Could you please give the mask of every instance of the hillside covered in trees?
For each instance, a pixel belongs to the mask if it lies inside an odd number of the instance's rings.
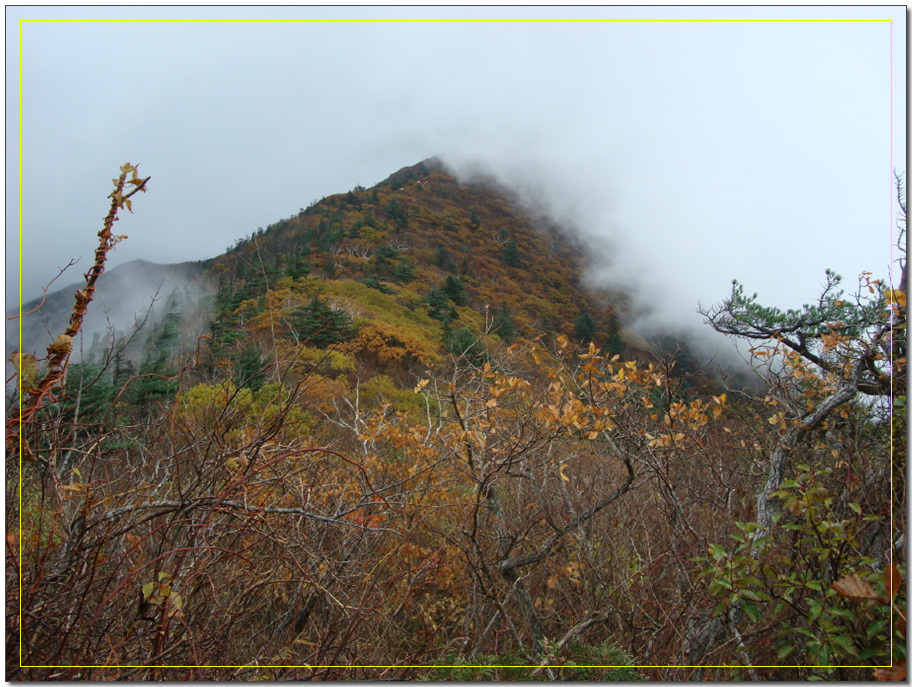
[[[491,181],[460,181],[434,159],[401,170],[376,186],[331,196],[242,239],[218,258],[185,267],[196,290],[173,288],[139,338],[115,331],[76,363],[70,360],[114,236],[112,218],[147,188],[135,167],[124,165],[92,269],[45,354],[13,352],[16,388],[7,398],[7,680],[566,679],[895,679],[905,672],[905,278],[897,287],[863,272],[856,293],[844,294],[838,277],[828,273],[823,293],[798,312],[761,305],[738,285],[705,314],[707,326],[746,342],[764,387],[758,391],[711,378],[684,346],[643,340],[625,329],[626,297],[584,289],[585,253],[561,228]]]
[[[622,348],[617,311],[625,303],[620,293],[611,297],[582,289],[583,251],[551,221],[524,213],[511,193],[492,184],[462,184],[437,162],[432,159],[402,170],[369,190],[360,188],[321,200],[295,217],[276,223],[238,242],[228,253],[204,266],[217,284],[215,337],[221,344],[244,340],[278,358],[280,343],[338,344],[341,351],[362,363],[370,372],[387,369],[396,376],[439,362],[446,353],[473,346],[474,355],[483,355],[484,338],[503,343],[562,334],[577,340],[604,342],[616,353]],[[315,331],[329,318],[327,331]]]

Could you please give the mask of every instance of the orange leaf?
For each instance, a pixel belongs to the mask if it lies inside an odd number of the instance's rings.
[[[833,583],[831,586],[840,596],[853,599],[877,599],[878,595],[870,585],[859,578],[858,575],[853,573],[853,574],[842,578]]]
[[[873,674],[875,679],[881,681],[901,681],[905,680],[906,674],[906,659],[901,659],[891,666],[882,668],[875,669]]]
[[[884,579],[885,589],[889,594],[890,601],[891,601],[899,589],[902,582],[902,576],[896,568],[895,564],[890,564],[892,565],[884,570]]]

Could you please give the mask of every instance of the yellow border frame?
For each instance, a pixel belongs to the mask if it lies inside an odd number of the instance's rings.
[[[893,153],[892,149],[893,125],[893,19],[283,19],[20,19],[19,26],[19,319],[19,343],[21,352],[22,340],[22,81],[22,26],[23,22],[46,23],[252,23],[659,23],[737,23],[753,22],[776,23],[853,23],[890,22],[890,49],[891,100],[890,113],[891,169],[891,188],[893,183]],[[20,459],[19,472],[19,552],[20,559],[19,590],[19,649],[20,667],[55,668],[175,668],[388,668],[445,668],[453,666],[439,665],[297,665],[274,664],[264,665],[119,665],[114,666],[94,665],[22,665],[22,606],[21,556],[22,548],[22,468]],[[586,668],[731,668],[747,670],[747,666],[727,664],[694,666],[644,665],[623,666],[595,665],[576,666]],[[752,668],[814,668],[803,664],[756,665]],[[893,212],[891,207],[890,277],[893,282]],[[459,668],[521,668],[524,666],[478,665],[466,665]],[[879,666],[857,665],[835,665],[822,668],[876,668]],[[890,502],[890,522],[891,542],[894,524],[892,498]],[[892,401],[893,381],[891,375],[891,421],[893,411]],[[892,463],[893,436],[891,422],[891,469]],[[893,488],[893,473],[892,468],[890,478],[891,496]],[[890,561],[893,565],[893,549],[891,545]],[[893,649],[893,633],[891,632],[891,656]],[[893,610],[891,605],[891,629],[893,625]],[[21,413],[21,378],[19,400]],[[21,456],[22,437],[20,433],[20,452]]]

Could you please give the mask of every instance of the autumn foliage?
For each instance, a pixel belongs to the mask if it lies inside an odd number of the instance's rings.
[[[864,275],[857,294],[844,297],[831,280],[819,302],[799,313],[763,308],[736,286],[728,300],[705,313],[711,326],[751,342],[754,368],[764,379],[760,390],[720,381],[619,330],[624,299],[579,290],[580,254],[552,225],[519,212],[496,187],[458,183],[436,164],[424,163],[375,186],[326,199],[238,244],[206,267],[217,286],[211,323],[187,348],[176,347],[174,329],[161,325],[135,370],[124,361],[68,368],[70,349],[50,351],[43,362],[20,354],[7,422],[7,678],[11,680],[593,679],[901,679],[905,668],[905,483],[897,470],[897,409],[905,406],[905,292]],[[113,213],[130,203],[123,184],[146,190],[130,165],[115,186]],[[92,292],[82,289],[74,313],[73,337]]]

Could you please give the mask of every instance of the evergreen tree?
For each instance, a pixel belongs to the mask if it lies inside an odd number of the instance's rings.
[[[393,270],[393,274],[394,278],[403,283],[407,283],[413,281],[415,278],[415,267],[413,262],[405,256],[401,256],[397,262]]]
[[[114,362],[113,383],[115,390],[120,390],[129,378],[136,374],[136,365],[126,357],[123,352],[123,340],[117,342],[117,351],[114,356]]]
[[[372,274],[361,280],[362,283],[385,294],[391,294],[395,292],[388,286],[378,279],[377,274]]]
[[[453,268],[454,264],[448,252],[445,247],[441,246],[436,252],[434,257],[432,260],[432,264],[444,270],[450,271]]]
[[[400,202],[397,198],[393,198],[386,206],[385,211],[387,215],[390,219],[394,220],[398,229],[406,229],[408,222],[408,211],[404,204]]]
[[[574,320],[574,326],[576,337],[580,342],[587,343],[592,342],[596,340],[595,323],[589,312],[585,311]]]
[[[176,379],[177,371],[171,362],[178,351],[180,314],[175,310],[178,306],[177,298],[173,295],[168,301],[169,311],[164,316],[160,324],[152,329],[144,345],[142,360],[137,373],[139,377],[130,383],[126,396],[128,400],[144,410],[149,410],[154,402],[167,400],[173,397],[179,385]],[[118,373],[115,367],[115,378]]]
[[[349,316],[343,312],[333,309],[316,295],[308,305],[299,307],[292,312],[290,318],[290,323],[298,340],[305,342],[309,345],[320,348],[349,340],[357,330]]]
[[[241,349],[232,359],[234,370],[233,379],[238,388],[248,387],[256,392],[265,382],[268,369],[272,359],[271,355],[265,355],[260,346],[253,345]]]
[[[389,246],[384,245],[378,248],[372,257],[372,262],[378,266],[384,267],[390,265],[392,260],[396,258],[398,254],[397,251]]]
[[[508,343],[512,342],[515,332],[515,327],[508,312],[506,303],[502,303],[501,307],[495,315],[492,326],[492,331],[498,335],[503,341]]]
[[[509,266],[514,267],[520,267],[522,263],[521,257],[517,245],[513,239],[510,239],[505,246],[502,254],[504,262]]]
[[[299,254],[291,258],[288,269],[288,276],[295,278],[297,278],[309,275],[312,267],[310,263],[303,255]]]
[[[620,330],[616,316],[612,314],[609,319],[608,328],[608,333],[603,345],[604,350],[610,355],[621,354],[624,350],[624,344],[620,334]]]
[[[115,394],[115,390],[110,374],[105,374],[98,366],[85,362],[71,364],[67,369],[66,382],[66,398],[61,405],[76,414],[80,423],[97,421],[110,408],[110,404]]]
[[[438,288],[432,290],[425,299],[430,317],[446,324],[458,318],[458,314],[450,298],[442,288]]]
[[[450,275],[444,281],[443,290],[447,297],[457,306],[463,306],[468,304],[468,297],[464,285],[458,276]]]
[[[357,207],[357,209],[361,210],[361,203],[357,195],[353,191],[349,191],[345,198],[346,204]]]
[[[471,365],[480,366],[484,364],[489,358],[484,345],[468,328],[462,327],[454,330],[445,332],[445,336],[444,340],[446,351],[458,357],[464,357]]]

